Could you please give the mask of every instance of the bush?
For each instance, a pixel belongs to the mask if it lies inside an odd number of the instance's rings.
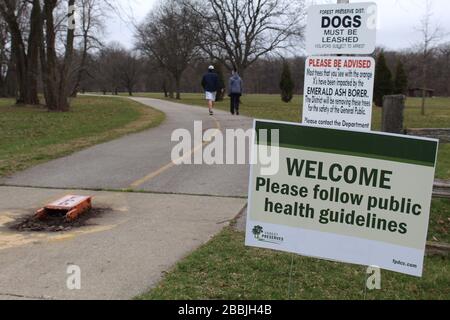
[[[294,83],[292,78],[290,69],[289,64],[285,61],[284,60],[280,83],[281,95],[282,101],[288,103],[293,99]]]
[[[374,101],[377,106],[382,107],[383,102],[383,98],[385,95],[389,95],[393,93],[393,88],[392,73],[387,65],[385,57],[382,51],[378,56],[375,74],[374,95]]]
[[[397,64],[397,65],[394,84],[394,93],[397,94],[401,94],[406,95],[408,86],[408,80],[406,72],[405,72],[403,63],[399,60]]]

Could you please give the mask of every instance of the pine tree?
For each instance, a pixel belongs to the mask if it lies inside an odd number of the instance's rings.
[[[407,93],[408,83],[408,78],[406,72],[405,72],[403,63],[399,60],[397,64],[395,77],[394,86],[394,93],[397,94],[401,94],[405,95]]]
[[[387,65],[385,57],[382,51],[378,56],[375,74],[374,95],[374,101],[377,106],[382,107],[383,102],[383,98],[385,95],[389,95],[393,93],[393,88],[392,73]]]
[[[216,97],[216,101],[222,101],[224,97],[225,89],[225,84],[223,70],[222,65],[219,63],[214,63],[215,72],[217,73],[219,80],[219,85],[220,89],[217,92]]]
[[[294,86],[294,82],[292,78],[290,69],[289,65],[286,60],[285,62],[284,60],[280,83],[281,95],[282,101],[287,103],[291,101],[293,97]]]

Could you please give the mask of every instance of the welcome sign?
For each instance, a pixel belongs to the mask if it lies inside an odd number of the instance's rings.
[[[364,265],[370,265],[415,276],[421,276],[426,242],[438,144],[437,140],[378,133],[357,132],[320,128],[280,122],[258,121],[254,123],[255,133],[253,144],[253,153],[262,144],[267,144],[266,139],[260,139],[260,133],[278,130],[279,140],[279,171],[271,177],[261,174],[262,165],[256,161],[251,167],[246,233],[246,245],[297,253],[302,255]]]

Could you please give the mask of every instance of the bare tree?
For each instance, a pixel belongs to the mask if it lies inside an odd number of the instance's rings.
[[[117,95],[121,88],[126,88],[129,92],[133,90],[134,85],[136,84],[137,72],[138,67],[137,62],[133,60],[131,54],[119,43],[113,42],[102,48],[97,60],[98,70],[98,76],[102,92],[111,91],[112,94]],[[131,70],[127,70],[128,67]]]
[[[43,36],[44,30],[41,28],[41,42],[40,51],[42,75],[44,87],[44,92],[47,108],[51,111],[68,111],[70,107],[68,98],[70,94],[69,90],[70,78],[70,72],[74,51],[74,35],[75,29],[71,22],[73,18],[74,10],[75,0],[69,0],[65,2],[66,6],[67,17],[66,37],[64,54],[58,59],[56,44],[57,31],[54,14],[58,4],[58,0],[44,0],[44,4],[42,12],[41,18],[45,31],[45,37]]]
[[[428,73],[430,61],[431,57],[443,35],[442,29],[438,26],[433,25],[433,19],[432,4],[431,0],[425,0],[425,11],[420,23],[420,25],[417,29],[421,36],[421,41],[418,45],[418,50],[421,54],[422,74],[422,79],[421,83],[422,89],[422,93],[421,114],[425,116],[426,102],[426,92],[428,84]]]
[[[11,49],[16,69],[18,87],[17,104],[39,104],[37,85],[38,73],[38,61],[40,25],[40,4],[39,0],[22,1],[16,0],[0,0],[0,13],[7,25],[11,36]],[[26,21],[28,30],[26,30],[28,34],[27,40],[22,23]],[[30,14],[30,3],[32,6]]]
[[[7,23],[11,37],[11,49],[16,69],[18,88],[17,103],[39,104],[38,94],[39,58],[43,83],[45,102],[50,111],[65,111],[69,110],[68,93],[70,80],[70,73],[73,55],[74,32],[75,26],[71,23],[74,19],[75,0],[0,0],[0,14]],[[64,43],[57,43],[58,34],[64,39]],[[63,11],[62,17],[58,17],[58,9]]]
[[[133,96],[134,89],[139,80],[141,73],[141,67],[143,64],[137,56],[135,52],[130,52],[124,49],[121,53],[120,59],[117,66],[119,79],[122,85],[128,92],[129,96]]]
[[[106,46],[101,49],[97,58],[97,63],[96,78],[100,87],[100,89],[105,95],[108,90],[113,94],[118,91],[118,87],[119,85],[117,79],[115,67],[115,43],[113,43],[107,46]]]
[[[446,96],[450,96],[450,43],[447,43],[440,46],[439,47],[439,51],[441,58],[443,61],[444,68],[440,68],[441,71],[444,77],[443,82],[444,84],[445,82],[445,92]]]
[[[201,25],[199,18],[183,1],[177,0],[169,0],[161,5],[149,14],[145,22],[137,28],[136,37],[137,42],[136,47],[153,59],[159,62],[160,67],[168,71],[173,77],[175,84],[176,98],[180,99],[181,78],[183,73],[191,62],[198,56]]]
[[[0,97],[15,97],[15,89],[14,84],[11,83],[11,77],[14,70],[13,64],[14,65],[11,53],[11,39],[9,31],[8,26],[0,15]]]
[[[84,76],[86,75],[90,76],[86,65],[88,59],[88,55],[91,50],[101,48],[102,44],[99,38],[99,34],[103,34],[105,13],[110,5],[106,5],[102,2],[97,0],[78,0],[77,11],[79,12],[80,22],[79,33],[74,36],[81,39],[79,53],[80,55],[79,60],[79,64],[76,70],[76,77],[71,96],[76,96]]]
[[[211,58],[220,62],[230,70],[235,69],[243,76],[245,70],[261,57],[276,50],[294,48],[303,37],[304,0],[199,0],[191,7],[204,22],[205,27],[202,33],[202,48]]]

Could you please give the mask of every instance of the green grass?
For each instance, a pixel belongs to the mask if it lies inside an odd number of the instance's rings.
[[[428,234],[428,240],[433,241],[442,242],[450,244],[450,199],[436,199],[432,201],[429,227]]]
[[[288,299],[446,299],[450,299],[450,280],[449,259],[440,257],[426,257],[423,278],[417,278],[383,270],[381,281],[382,290],[364,292],[366,267],[333,262],[267,250],[244,247],[244,233],[235,231],[231,228],[225,228],[222,232],[205,245],[177,264],[172,271],[168,273],[160,284],[148,293],[137,298],[140,299]],[[290,271],[292,258],[293,262],[292,276]]]
[[[439,145],[438,159],[437,164],[436,173],[436,177],[442,179],[450,179],[450,143],[444,143]]]
[[[13,99],[0,99],[0,176],[9,174],[29,167],[36,164],[65,155],[89,146],[158,125],[164,118],[164,114],[160,112],[127,99],[90,97],[78,97],[72,101],[71,111],[66,113],[50,113],[44,107],[18,106],[13,105]]]

